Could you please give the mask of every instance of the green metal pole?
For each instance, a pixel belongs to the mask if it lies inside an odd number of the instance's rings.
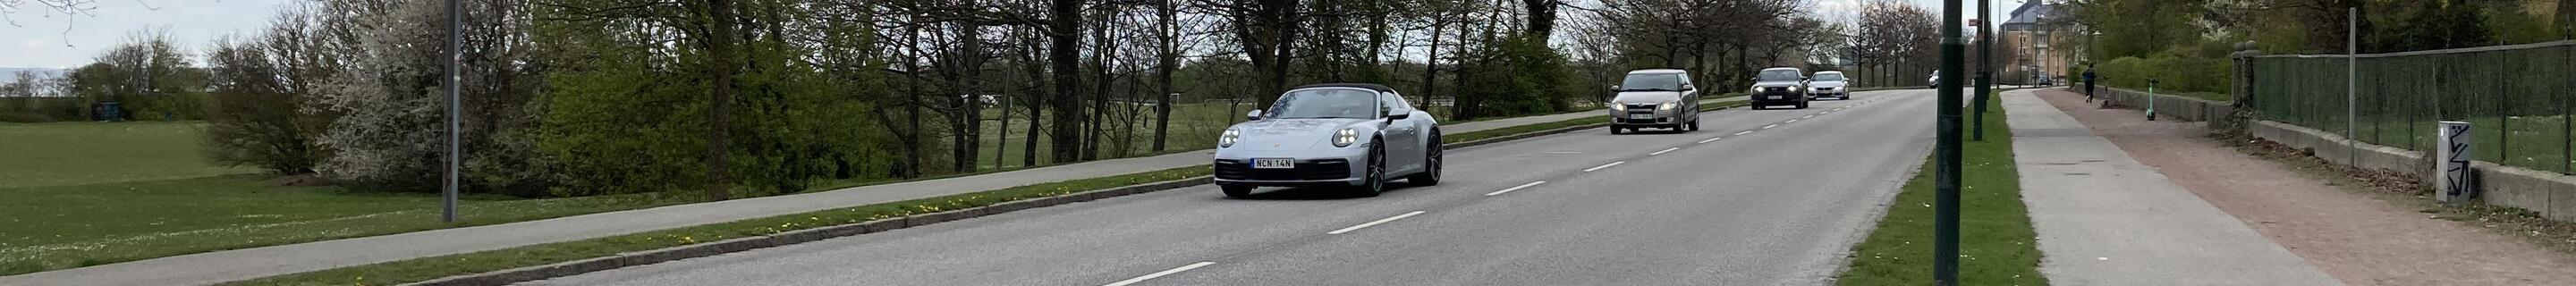
[[[1978,0],[1977,8],[1979,16],[1977,22],[1978,35],[1977,46],[1979,53],[1976,66],[1977,82],[1971,105],[1973,109],[1971,125],[1972,140],[1979,141],[1985,141],[1983,119],[1987,112],[1987,103],[1994,87],[1993,76],[1993,43],[1997,37],[1993,35],[1993,20],[1990,5],[1993,0]]]
[[[1958,286],[1959,202],[1962,159],[1961,124],[1962,101],[1961,78],[1953,76],[1944,78],[1938,83],[1937,116],[1935,209],[1933,259],[1933,281],[1936,286]],[[1964,75],[1965,48],[1961,41],[1963,6],[1962,0],[1945,0],[1941,47],[1941,71],[1948,75]]]
[[[2148,86],[2146,97],[2148,99],[2145,110],[2147,121],[2155,121],[2157,113],[2156,112],[2156,101],[2157,97],[2155,92],[2155,88],[2159,81],[2151,79]]]

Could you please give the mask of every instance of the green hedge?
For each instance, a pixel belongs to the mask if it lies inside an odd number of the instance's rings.
[[[2222,59],[2159,56],[2150,58],[2124,57],[2099,64],[2096,71],[2106,85],[2136,89],[2146,89],[2150,80],[2160,81],[2155,87],[2160,92],[2184,93],[2196,92],[2225,93],[2232,82],[2230,61]]]

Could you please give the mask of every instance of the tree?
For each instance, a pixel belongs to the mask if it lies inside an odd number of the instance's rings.
[[[121,43],[96,57],[94,63],[75,70],[66,77],[74,79],[73,92],[93,103],[118,103],[122,108],[121,117],[113,120],[144,119],[173,120],[202,118],[203,112],[205,71],[193,64],[186,52],[180,50],[170,38],[166,29],[143,29],[131,34]]]

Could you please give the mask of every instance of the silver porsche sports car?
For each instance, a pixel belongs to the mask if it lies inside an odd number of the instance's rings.
[[[1385,180],[1402,177],[1414,185],[1435,185],[1439,182],[1442,155],[1438,122],[1428,113],[1415,108],[1390,88],[1375,84],[1320,84],[1297,87],[1282,94],[1268,110],[1251,110],[1247,122],[1235,124],[1221,133],[1214,160],[1215,182],[1228,197],[1247,196],[1254,188],[1267,186],[1348,188],[1363,196],[1374,196],[1385,190]]]

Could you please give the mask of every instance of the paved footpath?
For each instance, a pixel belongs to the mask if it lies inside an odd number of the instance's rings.
[[[1211,149],[1154,156],[1103,160],[988,174],[857,187],[828,191],[689,204],[572,216],[540,220],[193,254],[1,277],[0,285],[202,285],[378,263],[587,239],[658,230],[974,192],[1061,181],[1110,176],[1206,164],[1212,159]],[[1441,127],[1443,132],[1461,133],[1606,115],[1603,110],[1499,119],[1452,124]],[[1704,104],[1743,101],[1741,96],[1708,100]]]
[[[2343,285],[2233,217],[2172,182],[2154,168],[2141,163],[2073,118],[2025,90],[2004,92],[2002,98],[2013,134],[2021,184],[2043,256],[2039,270],[2055,285]]]

